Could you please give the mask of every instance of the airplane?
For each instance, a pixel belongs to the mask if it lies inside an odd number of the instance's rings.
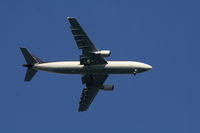
[[[114,89],[114,85],[104,85],[105,81],[110,74],[131,74],[135,75],[152,69],[152,66],[144,63],[133,61],[108,61],[104,58],[111,56],[111,51],[107,50],[98,50],[89,38],[79,23],[76,18],[71,17],[67,17],[68,20],[71,26],[70,27],[72,33],[78,47],[78,48],[82,50],[82,54],[80,56],[80,61],[68,61],[50,62],[46,62],[33,55],[25,48],[20,48],[21,51],[27,63],[22,66],[27,67],[27,70],[24,81],[30,81],[37,72],[39,70],[56,73],[65,74],[77,74],[82,75],[82,84],[84,84],[87,86],[83,89],[80,100],[78,111],[86,111],[89,107],[97,94],[100,90],[112,91]]]

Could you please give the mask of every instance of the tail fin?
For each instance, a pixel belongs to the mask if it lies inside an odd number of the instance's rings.
[[[34,65],[34,64],[39,63],[43,63],[43,61],[37,57],[30,54],[28,50],[25,48],[20,48],[21,51],[27,63],[28,64],[24,64],[23,66],[28,68],[26,74],[24,81],[30,81],[37,72],[38,71],[32,68]]]

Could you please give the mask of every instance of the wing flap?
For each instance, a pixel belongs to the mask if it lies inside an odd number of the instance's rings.
[[[69,17],[68,19],[71,25],[70,29],[71,29],[73,35],[79,49],[82,49],[88,51],[97,51],[97,49],[93,44],[92,42],[87,35],[83,29],[75,18]]]
[[[87,65],[94,65],[101,64],[105,64],[108,62],[100,55],[95,55],[94,52],[98,50],[89,38],[83,29],[75,18],[68,17],[68,19],[71,25],[70,28],[71,30],[77,45],[79,49],[82,49],[82,55],[80,57],[80,64]]]
[[[86,84],[86,88],[83,89],[80,100],[79,105],[79,110],[77,111],[86,111],[89,107],[97,94],[99,91],[99,90],[103,85],[103,84],[107,78],[109,76],[107,75],[84,75],[82,78],[82,83],[85,84]]]
[[[90,87],[86,87],[88,88],[84,88],[82,92],[81,99],[79,103],[79,107],[78,111],[81,112],[82,111],[86,111],[89,107],[92,102],[97,94],[99,90],[98,88]]]

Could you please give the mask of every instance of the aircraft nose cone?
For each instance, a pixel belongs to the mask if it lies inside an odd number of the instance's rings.
[[[148,70],[151,70],[152,68],[152,66],[147,64],[146,64],[145,68]]]

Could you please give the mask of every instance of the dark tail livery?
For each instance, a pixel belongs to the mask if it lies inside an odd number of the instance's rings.
[[[24,81],[30,81],[37,72],[38,71],[32,68],[35,64],[40,63],[38,64],[43,63],[43,61],[37,57],[33,55],[32,56],[26,48],[20,48],[21,51],[27,63],[28,64],[24,64],[23,66],[28,68],[26,74]]]

